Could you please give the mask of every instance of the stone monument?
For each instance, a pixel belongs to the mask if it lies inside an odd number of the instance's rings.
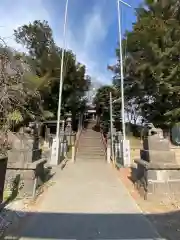
[[[11,132],[8,133],[8,139],[12,140],[11,141],[12,146],[10,151],[8,151],[8,164],[11,164],[11,166],[15,164],[16,165],[17,163],[23,167],[28,163],[30,163],[36,161],[41,158],[41,150],[39,147],[39,133],[37,125],[34,123],[30,123],[28,127],[15,134]]]
[[[175,161],[175,157],[174,152],[170,151],[170,145],[168,139],[166,139],[163,137],[163,133],[161,129],[158,129],[152,128],[147,131],[147,136],[144,136],[143,143],[143,148],[140,152],[141,159],[148,162],[156,164],[161,164],[174,163]]]
[[[175,154],[170,148],[169,140],[164,138],[162,130],[152,127],[147,130],[147,134],[143,140],[143,149],[140,150],[140,159],[134,160],[137,164],[137,170],[136,183],[139,189],[143,188],[144,198],[151,197],[161,197],[173,194],[180,194],[180,165],[176,162]]]
[[[10,139],[12,147],[8,152],[8,159],[6,175],[5,184],[5,188],[9,188],[16,181],[16,188],[18,195],[22,197],[26,195],[28,196],[32,196],[33,192],[36,187],[36,182],[39,182],[39,180],[43,179],[44,163],[45,165],[46,160],[41,158],[41,151],[39,147],[39,129],[37,125],[30,123],[28,127],[15,134],[11,132],[8,133],[8,139]],[[16,195],[13,191],[13,196]],[[19,179],[18,182],[15,180]]]

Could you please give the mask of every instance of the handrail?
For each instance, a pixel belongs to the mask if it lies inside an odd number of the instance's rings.
[[[101,130],[101,135],[103,144],[105,148],[106,150],[107,148],[107,140],[104,136],[103,132]]]
[[[73,147],[72,145],[72,162],[75,162],[76,158],[77,149],[79,142],[80,137],[82,132],[82,128],[81,126],[78,130],[77,134],[76,132],[76,137],[75,142]]]
[[[107,141],[105,137],[104,138],[104,134],[101,128],[100,129],[101,137],[103,145],[104,145],[104,150],[105,156],[107,159]]]
[[[76,135],[75,146],[76,151],[77,149],[77,147],[79,142],[80,136],[82,132],[82,128],[80,128],[77,133]]]

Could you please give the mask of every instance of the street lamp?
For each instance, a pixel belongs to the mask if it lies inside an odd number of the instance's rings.
[[[120,3],[121,3],[129,7],[131,7],[130,5],[125,2],[121,0],[117,0],[117,4],[118,18],[118,22],[119,38],[119,46],[120,52],[119,50],[120,58],[120,68],[121,84],[121,108],[122,122],[122,126],[123,140],[126,140],[125,123],[125,115],[124,98],[124,79],[123,64],[122,47],[122,40],[121,23],[121,14]]]
[[[68,4],[69,0],[66,0],[65,11],[64,18],[63,35],[63,46],[61,55],[61,59],[60,76],[59,93],[58,107],[57,118],[57,122],[56,139],[56,159],[55,161],[56,165],[58,164],[59,160],[59,156],[60,138],[60,129],[61,113],[62,97],[63,79],[64,61],[65,50],[66,42],[66,28],[67,22]]]

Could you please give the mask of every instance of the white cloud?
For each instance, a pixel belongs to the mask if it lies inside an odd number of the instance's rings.
[[[77,30],[76,32],[79,33],[80,37],[75,34],[73,36],[71,29],[68,28],[67,38],[68,46],[74,50],[77,55],[78,60],[85,64],[87,67],[88,73],[94,81],[105,83],[110,83],[112,78],[112,74],[106,70],[106,63],[103,62],[107,60],[102,59],[99,52],[103,50],[99,48],[101,47],[101,43],[106,39],[111,22],[111,20],[106,16],[108,11],[104,11],[105,1],[106,0],[97,1],[92,9],[83,19],[84,24],[80,27],[81,31]]]
[[[82,26],[79,26],[80,30],[78,29],[71,29],[69,22],[73,20],[68,15],[67,42],[67,47],[73,50],[77,56],[77,60],[81,62],[87,66],[87,71],[90,76],[94,79],[98,81],[106,83],[111,81],[111,73],[107,71],[105,67],[102,67],[102,62],[104,65],[104,59],[101,59],[99,52],[100,45],[105,39],[107,35],[110,24],[110,20],[106,17],[106,13],[102,10],[104,5],[102,4],[104,0],[100,0],[100,2],[98,1],[91,11],[84,17]],[[63,20],[63,16],[64,15],[60,14],[61,18],[56,20],[53,15],[45,6],[43,0],[16,0],[16,4],[14,4],[14,0],[1,0],[0,7],[0,36],[3,37],[7,44],[14,48],[18,50],[24,50],[21,45],[16,43],[13,37],[13,30],[18,28],[18,27],[38,19],[39,20],[47,20],[53,29],[55,39],[58,45],[62,46]],[[58,28],[53,26],[55,21],[59,22],[58,23]],[[32,6],[35,6],[32,11]]]
[[[108,29],[103,18],[103,9],[99,6],[101,5],[97,6],[95,5],[92,12],[85,17],[85,19],[84,24],[85,22],[84,29],[85,29],[84,34],[84,47],[88,49],[91,46],[96,46],[94,45],[104,40],[107,34],[107,29]]]
[[[0,36],[5,40],[6,44],[18,50],[24,50],[21,45],[16,43],[13,36],[13,30],[16,29],[24,24],[26,24],[33,21],[37,19],[42,20],[46,19],[46,20],[50,21],[50,17],[49,17],[48,13],[42,4],[42,0],[15,0],[17,1],[11,0],[1,0],[0,5]],[[32,6],[37,6],[32,9]]]

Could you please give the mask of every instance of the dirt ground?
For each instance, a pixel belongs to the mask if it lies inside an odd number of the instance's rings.
[[[130,179],[131,173],[131,169],[125,168],[127,169],[122,169],[116,170],[119,177],[123,182],[136,202],[139,206],[142,211],[153,224],[156,228],[160,235],[164,238],[168,240],[176,240],[180,239],[180,200],[179,200],[172,196],[168,197],[166,200],[156,199],[149,201],[142,198],[134,187],[133,183]]]

